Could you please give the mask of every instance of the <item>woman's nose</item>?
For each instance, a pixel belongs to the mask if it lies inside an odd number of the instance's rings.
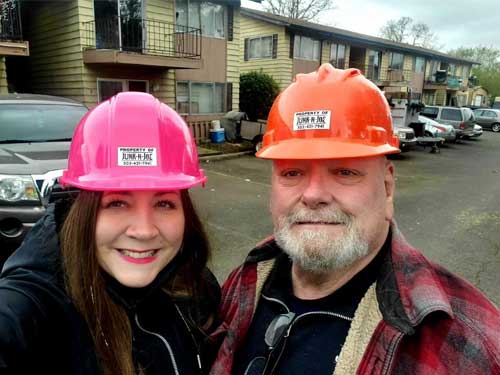
[[[148,240],[156,237],[159,233],[159,231],[154,218],[154,213],[147,209],[142,208],[137,210],[131,218],[131,221],[127,229],[126,234],[131,237],[140,240]]]

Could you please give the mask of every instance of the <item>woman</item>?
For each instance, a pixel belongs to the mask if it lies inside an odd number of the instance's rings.
[[[206,178],[198,166],[197,153],[189,130],[181,118],[171,109],[148,94],[128,92],[119,94],[91,110],[78,125],[71,146],[67,169],[59,180],[63,186],[80,190],[75,199],[57,202],[35,226],[20,247],[7,262],[0,277],[0,373],[75,374],[197,374],[206,372],[210,366],[206,336],[212,325],[212,315],[218,303],[219,287],[214,277],[205,267],[210,252],[207,239],[186,189],[206,182]]]

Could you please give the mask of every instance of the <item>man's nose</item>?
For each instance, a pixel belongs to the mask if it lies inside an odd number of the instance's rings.
[[[154,214],[151,209],[145,208],[137,208],[134,213],[130,220],[131,220],[127,229],[126,234],[130,237],[140,240],[147,240],[155,238],[159,233],[159,231],[155,221]]]
[[[333,196],[331,190],[332,187],[329,184],[327,176],[324,172],[321,171],[316,168],[313,168],[309,175],[306,186],[303,192],[301,199],[302,203],[306,206],[310,208],[317,208],[325,206],[331,204],[333,200]]]

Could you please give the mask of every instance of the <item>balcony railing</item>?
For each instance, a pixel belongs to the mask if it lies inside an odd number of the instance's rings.
[[[107,49],[132,52],[143,54],[170,57],[199,59],[201,55],[201,29],[158,20],[134,18],[109,17],[83,23],[83,49]]]
[[[22,41],[22,36],[21,21],[19,3],[17,0],[0,0],[0,41]]]
[[[462,77],[456,76],[452,76],[448,75],[447,80],[447,86],[450,88],[455,88],[457,89],[462,87],[463,85],[463,81]]]
[[[356,68],[360,70],[366,78],[375,81],[398,82],[410,82],[413,80],[415,73],[413,70],[397,69],[393,69],[389,68],[383,69],[380,66],[376,65],[367,64],[354,62],[349,62],[349,67]]]

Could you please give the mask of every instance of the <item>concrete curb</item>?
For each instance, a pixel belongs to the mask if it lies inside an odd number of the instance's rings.
[[[200,156],[199,159],[201,161],[215,161],[236,158],[248,155],[252,155],[255,153],[252,149],[248,151],[238,152],[234,153],[220,154],[214,155]]]

